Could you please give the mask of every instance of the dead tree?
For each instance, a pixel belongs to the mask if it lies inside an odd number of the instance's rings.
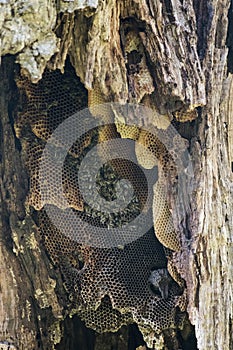
[[[149,0],[61,1],[54,2],[37,0],[32,3],[0,1],[0,50],[2,58],[0,70],[0,105],[0,136],[1,219],[0,242],[0,349],[28,349],[135,349],[146,345],[157,349],[232,349],[232,201],[233,129],[232,125],[233,95],[233,84],[232,80],[233,64],[232,48],[233,12],[230,1]],[[55,106],[55,96],[51,106],[36,107],[36,99],[26,114],[27,102],[39,92],[45,93],[47,82],[50,76],[63,87],[67,84],[70,96],[79,86],[83,94],[78,107],[88,107],[87,96],[97,92],[104,102],[130,103],[143,104],[155,110],[165,125],[168,119],[187,143],[193,169],[191,181],[192,189],[189,210],[181,223],[178,216],[174,215],[174,227],[180,234],[180,248],[176,254],[172,254],[172,264],[182,279],[187,297],[186,316],[182,327],[166,327],[152,336],[147,324],[138,330],[135,320],[115,333],[97,334],[80,320],[80,310],[73,308],[71,297],[67,291],[64,273],[49,255],[40,232],[37,211],[28,201],[32,183],[25,159],[25,144],[21,137],[30,134],[34,126],[30,123],[32,110],[47,111]],[[167,203],[174,214],[176,210],[172,194]],[[21,115],[20,133],[17,127],[17,117]]]

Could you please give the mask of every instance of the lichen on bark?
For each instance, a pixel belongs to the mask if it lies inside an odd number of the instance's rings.
[[[232,102],[232,75],[227,72],[227,57],[226,38],[229,1],[144,1],[86,1],[58,2],[39,0],[33,1],[33,6],[27,1],[0,0],[0,55],[14,54],[22,70],[34,83],[40,80],[46,66],[63,69],[68,54],[77,74],[89,91],[98,85],[105,99],[111,101],[126,102],[132,97],[128,82],[128,74],[125,62],[129,50],[123,50],[128,32],[134,32],[144,55],[143,65],[150,73],[147,94],[151,93],[149,103],[162,113],[189,123],[186,127],[192,129],[190,140],[190,151],[194,165],[196,191],[193,195],[190,215],[180,229],[184,232],[182,252],[177,257],[176,265],[186,282],[189,298],[188,310],[191,321],[195,325],[199,349],[232,349],[232,249],[232,176],[230,167],[232,162]],[[6,157],[2,172],[3,190],[3,216],[15,211],[17,215],[16,221],[8,223],[2,231],[11,242],[7,249],[5,241],[1,242],[1,265],[6,267],[10,260],[13,267],[1,269],[1,287],[4,313],[0,315],[1,337],[7,337],[7,332],[12,329],[11,336],[16,338],[14,320],[22,319],[20,326],[19,345],[27,344],[29,349],[37,347],[36,330],[44,323],[34,317],[33,312],[48,316],[50,331],[55,333],[54,343],[60,340],[57,318],[66,317],[62,312],[63,302],[55,300],[55,286],[51,289],[39,279],[52,272],[47,258],[33,242],[32,232],[21,237],[23,230],[18,224],[24,216],[22,189],[25,185],[9,169],[10,160]],[[10,121],[5,119],[3,130],[10,138],[3,143],[14,149],[14,139],[12,131],[9,127]],[[27,283],[27,294],[23,296],[20,292],[25,286],[21,275],[27,280],[27,274],[37,276],[39,280],[33,284]],[[14,155],[15,173],[22,170],[19,160],[20,156],[17,149]],[[51,312],[45,308],[50,301],[41,297],[43,293],[56,304]],[[39,307],[46,309],[44,314],[31,300],[36,291]],[[14,183],[10,204],[4,186],[12,188]],[[6,103],[2,109],[2,122],[8,113]],[[14,304],[21,298],[22,314]],[[29,265],[35,266],[40,261],[39,270],[31,271]],[[144,94],[140,90],[136,97],[139,102]],[[41,341],[52,346],[50,341],[45,336]],[[6,98],[7,94],[2,85],[1,95]],[[57,288],[62,288],[62,281]]]

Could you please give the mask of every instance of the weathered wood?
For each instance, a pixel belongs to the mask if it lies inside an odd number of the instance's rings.
[[[190,113],[196,110],[195,121],[189,123],[185,131],[188,135],[195,177],[189,180],[195,188],[190,205],[191,211],[183,227],[182,252],[177,254],[176,265],[187,285],[189,317],[195,329],[199,349],[233,349],[232,328],[232,226],[232,169],[233,146],[232,125],[233,109],[232,102],[233,90],[232,76],[226,68],[232,66],[232,56],[228,56],[227,40],[229,1],[225,0],[202,1],[180,0],[149,1],[144,0],[106,1],[87,1],[85,5],[78,2],[61,2],[61,6],[56,8],[54,2],[38,1],[29,8],[23,7],[19,1],[9,3],[2,1],[0,19],[2,26],[0,34],[0,55],[15,54],[23,72],[35,82],[39,80],[47,64],[51,67],[62,69],[68,53],[77,73],[88,90],[98,86],[105,100],[122,102],[133,101],[140,102],[143,96],[152,93],[149,100],[162,114],[177,115],[181,113],[183,122],[193,119]],[[1,161],[0,165],[1,183],[0,305],[0,341],[6,340],[15,344],[21,349],[47,349],[52,349],[56,343],[67,344],[63,338],[66,297],[61,277],[57,286],[51,264],[45,254],[29,212],[25,213],[23,202],[27,192],[27,176],[21,162],[19,146],[13,132],[11,105],[15,90],[12,77],[14,65],[8,58],[1,68]],[[132,31],[132,38],[139,41],[145,59],[136,83],[140,82],[140,74],[146,71],[148,82],[143,88],[146,92],[136,90],[132,96],[126,64],[128,31]],[[60,14],[68,9],[69,13]]]

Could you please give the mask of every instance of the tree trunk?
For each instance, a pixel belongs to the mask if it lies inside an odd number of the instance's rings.
[[[0,237],[0,349],[56,349],[60,350],[137,349],[233,349],[232,328],[232,228],[233,114],[233,52],[233,9],[228,0],[201,1],[169,0],[153,1],[149,0],[91,1],[54,2],[38,0],[31,5],[17,1],[11,4],[2,0],[0,19],[0,52],[3,57],[0,69],[0,134],[1,224]],[[94,301],[98,282],[109,268],[111,281],[116,263],[98,260],[99,251],[85,248],[83,258],[76,258],[80,247],[70,248],[71,241],[65,244],[56,228],[52,231],[59,238],[49,237],[49,229],[43,230],[45,215],[42,208],[37,207],[31,198],[37,198],[36,186],[27,153],[35,142],[45,143],[43,137],[39,137],[34,115],[49,121],[49,113],[57,106],[62,111],[63,105],[70,106],[70,114],[89,105],[92,115],[98,114],[91,102],[99,98],[98,102],[108,102],[142,104],[151,110],[160,120],[159,132],[165,136],[164,125],[171,127],[185,140],[192,167],[192,171],[181,188],[188,203],[184,216],[178,211],[175,191],[178,182],[172,177],[164,180],[169,192],[165,200],[172,214],[174,229],[178,233],[179,249],[175,252],[162,242],[158,231],[155,246],[163,248],[164,270],[170,264],[172,271],[176,270],[172,284],[180,288],[174,298],[169,294],[168,300],[177,300],[173,312],[180,308],[183,322],[179,323],[175,315],[175,323],[155,329],[153,325],[157,314],[146,316],[147,300],[135,317],[135,310],[114,308],[114,298],[109,291],[102,295],[104,303],[84,311],[79,304],[86,288],[92,287],[87,304]],[[73,271],[84,268],[82,259],[94,262],[92,285],[81,281],[81,293],[75,282],[70,291],[68,284],[77,277]],[[100,307],[108,308],[111,322],[116,322],[118,326],[105,328],[106,333],[100,334],[94,320]],[[133,278],[138,274],[137,266],[145,266],[132,259],[130,265]],[[137,280],[130,293],[136,297],[140,284]],[[155,295],[154,299],[166,304],[167,300]],[[141,251],[136,251],[136,259],[141,260]],[[59,256],[56,244],[64,248]],[[93,325],[87,315],[88,311],[93,316]],[[186,300],[185,311],[180,305]],[[121,173],[121,165],[114,163]],[[118,137],[124,135],[118,130]],[[135,173],[129,179],[135,179]]]

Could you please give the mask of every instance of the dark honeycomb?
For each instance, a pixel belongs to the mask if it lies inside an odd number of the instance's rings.
[[[179,250],[179,241],[173,226],[172,219],[163,189],[162,184],[155,184],[154,197],[154,227],[141,236],[131,242],[111,248],[103,248],[107,238],[101,236],[102,228],[109,230],[114,227],[120,227],[136,218],[142,210],[148,211],[152,218],[152,210],[144,206],[148,199],[148,186],[153,186],[156,180],[153,169],[148,168],[146,177],[137,163],[137,157],[140,164],[140,154],[134,154],[135,163],[125,160],[123,155],[133,150],[118,149],[119,157],[102,166],[97,177],[97,186],[102,197],[111,202],[116,198],[115,185],[121,178],[129,179],[134,191],[132,201],[120,214],[105,214],[95,209],[85,202],[80,192],[77,175],[82,160],[92,146],[109,139],[123,137],[136,139],[148,147],[161,164],[165,176],[169,165],[175,175],[176,167],[170,153],[159,139],[134,127],[110,124],[101,128],[83,132],[81,138],[75,142],[69,150],[63,165],[62,183],[64,196],[67,200],[67,207],[62,206],[62,200],[56,190],[53,178],[56,174],[56,162],[60,162],[60,151],[64,146],[61,140],[54,138],[50,150],[53,154],[54,163],[49,164],[49,177],[42,180],[50,186],[46,197],[41,201],[41,190],[39,182],[39,173],[40,161],[46,144],[56,127],[67,118],[87,106],[87,92],[70,67],[64,75],[57,71],[46,71],[41,81],[37,84],[30,83],[27,79],[19,77],[17,82],[21,95],[21,109],[15,121],[16,134],[21,141],[25,163],[29,174],[30,187],[27,203],[37,211],[39,230],[48,253],[54,264],[60,268],[64,278],[64,283],[70,298],[69,310],[73,313],[77,313],[85,322],[87,326],[99,332],[117,331],[121,326],[136,322],[147,340],[148,333],[161,333],[164,329],[177,327],[177,315],[185,310],[185,299],[179,286],[174,280],[170,285],[168,298],[164,299],[161,295],[154,293],[148,281],[152,270],[167,268],[167,258],[165,254],[164,247],[174,250]],[[104,101],[96,94],[92,94],[90,105],[94,115],[101,114],[100,106],[95,110],[94,105]],[[46,207],[56,216],[56,227],[47,214]],[[137,222],[143,227],[146,225],[147,215]],[[74,216],[82,221],[74,227],[73,220]],[[127,238],[131,232],[125,232],[121,238]],[[108,112],[108,108],[103,113],[106,118]],[[172,150],[173,143],[168,139]],[[167,136],[165,132],[160,139]],[[113,238],[109,235],[110,244]],[[87,173],[87,187],[89,182]],[[149,198],[151,205],[153,198]]]

